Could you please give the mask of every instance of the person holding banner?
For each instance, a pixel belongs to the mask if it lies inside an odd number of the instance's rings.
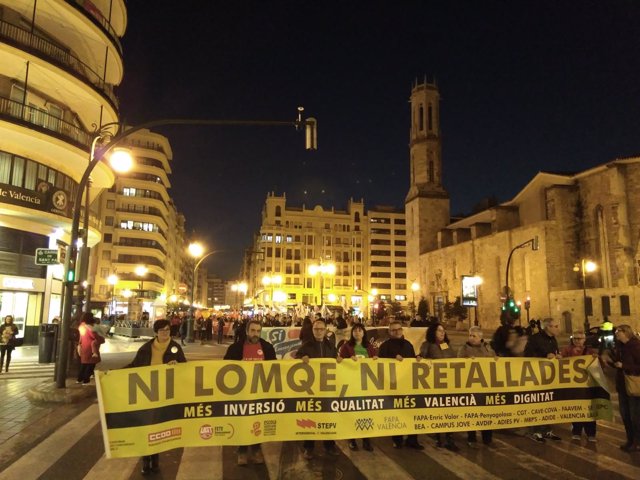
[[[585,345],[586,337],[584,330],[575,330],[570,339],[570,343],[562,349],[561,354],[562,357],[567,357],[587,355],[597,355],[596,351],[590,348]],[[587,436],[588,441],[594,443],[596,442],[596,421],[590,421],[588,422],[572,422],[572,440],[581,440],[582,431],[584,431]]]
[[[421,345],[420,352],[420,356],[424,358],[435,359],[445,359],[456,358],[456,354],[451,347],[446,331],[443,325],[439,323],[432,323],[428,328],[426,334],[426,341]],[[456,445],[451,432],[446,432],[444,446],[442,442],[440,433],[435,433],[436,445],[439,448],[443,446],[448,450],[455,452],[460,448]]]
[[[401,361],[405,358],[417,358],[412,344],[404,338],[402,322],[394,319],[390,321],[388,328],[389,338],[381,344],[378,354],[379,358],[389,358]],[[419,443],[417,434],[412,434],[407,436],[405,443],[407,447],[418,450],[424,450],[424,446]],[[400,449],[403,445],[403,435],[392,436],[393,444],[393,448]]]
[[[483,333],[480,327],[474,326],[469,329],[469,335],[468,340],[463,346],[458,349],[457,358],[491,358],[496,356],[496,354],[488,343],[483,340]],[[483,444],[490,445],[492,441],[492,430],[482,430],[481,433]],[[469,431],[467,434],[467,442],[470,447],[475,446],[477,442],[476,435],[476,431]]]
[[[131,363],[126,368],[132,368],[153,365],[182,363],[186,362],[186,358],[182,349],[178,343],[171,339],[171,333],[170,322],[165,319],[158,319],[153,324],[153,330],[156,335],[155,338],[145,343],[140,347]],[[159,453],[142,457],[143,466],[141,474],[145,475],[159,470]]]
[[[640,397],[639,392],[633,390],[633,380],[640,381],[640,341],[629,325],[621,325],[615,329],[616,346],[616,361],[613,365],[616,369],[616,389],[618,393],[620,411],[627,437],[627,442],[619,447],[626,452],[640,452]]]
[[[300,359],[304,362],[308,363],[310,358],[331,358],[336,359],[339,364],[343,359],[337,356],[337,351],[335,346],[331,341],[326,338],[327,328],[325,321],[318,316],[313,322],[312,327],[313,338],[305,341],[296,353],[296,358]],[[315,442],[311,440],[303,441],[304,458],[308,460],[312,460]],[[340,454],[335,446],[335,440],[323,440],[325,452],[330,455],[337,456]]]
[[[341,346],[339,353],[340,358],[350,358],[355,361],[361,358],[368,358],[377,359],[377,348],[367,340],[367,335],[365,327],[361,324],[356,324],[352,327],[350,339]],[[363,438],[363,449],[367,451],[374,451],[369,438]],[[357,450],[358,447],[355,439],[351,439],[348,443],[350,450]]]
[[[559,331],[559,321],[552,318],[545,318],[542,323],[542,331],[529,337],[524,354],[525,357],[535,357],[553,360],[561,357],[556,337]],[[537,443],[543,443],[548,439],[558,441],[562,438],[552,432],[551,425],[538,425],[532,427],[529,437]]]
[[[243,340],[236,342],[229,346],[223,360],[267,361],[276,360],[276,355],[275,350],[272,344],[261,338],[262,324],[257,320],[249,320],[246,325],[246,335]],[[249,460],[249,446],[239,446],[238,450],[237,465],[242,466],[247,465]],[[254,464],[264,464],[264,457],[261,448],[261,443],[250,445],[253,453],[252,460]]]

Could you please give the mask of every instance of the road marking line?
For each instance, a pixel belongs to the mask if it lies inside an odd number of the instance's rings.
[[[102,480],[106,479],[113,480],[127,480],[132,476],[134,471],[140,460],[138,457],[130,458],[121,458],[107,459],[104,453],[101,457],[83,479],[84,480]]]
[[[82,437],[98,424],[99,420],[97,404],[93,404],[82,412],[70,422],[61,427],[35,447],[26,455],[5,469],[2,475],[6,478],[37,478],[55,463]]]
[[[367,478],[380,478],[384,477],[385,480],[409,480],[414,478],[379,449],[374,446],[374,452],[361,451],[355,452],[350,450],[345,440],[335,442],[337,446],[359,471]]]
[[[211,447],[193,447],[184,449],[181,457],[179,468],[176,475],[176,480],[223,480],[222,446],[213,446]]]
[[[280,461],[283,443],[281,442],[268,442],[262,444],[261,447],[265,460],[265,464],[269,473],[269,478],[273,479],[277,479],[281,478],[280,471]]]
[[[505,442],[494,438],[493,443],[501,447],[498,449],[494,448],[490,451],[498,456],[502,457],[510,464],[514,464],[521,468],[529,471],[540,477],[550,480],[557,480],[561,478],[564,480],[585,480],[585,477],[578,476],[566,469],[559,467],[554,464],[535,457],[535,452],[526,453],[517,448],[512,446]]]
[[[607,456],[594,450],[586,448],[574,442],[569,443],[571,448],[565,449],[554,443],[546,442],[554,449],[570,454],[575,453],[581,460],[592,464],[604,470],[608,470],[622,475],[629,478],[634,479],[640,478],[640,467],[636,467],[632,465]],[[591,444],[595,446],[597,444]]]
[[[451,474],[462,480],[500,480],[500,478],[473,462],[460,455],[454,453],[442,448],[427,447],[421,452],[452,473]],[[450,468],[455,466],[455,471]]]

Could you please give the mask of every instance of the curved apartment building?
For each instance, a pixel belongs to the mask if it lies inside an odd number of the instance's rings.
[[[153,318],[165,315],[166,298],[177,292],[179,283],[183,281],[182,266],[185,257],[184,234],[184,218],[177,210],[169,194],[172,153],[170,143],[165,136],[146,130],[140,130],[129,137],[123,142],[131,151],[136,160],[133,171],[119,175],[113,187],[102,194],[99,200],[99,216],[103,225],[103,240],[92,252],[94,269],[88,280],[93,285],[92,306],[96,312],[99,308],[104,313],[126,314],[128,318],[136,321],[145,310]],[[117,278],[114,284],[109,284],[109,277]]]
[[[39,324],[49,322],[60,313],[61,265],[35,266],[35,249],[54,248],[68,243],[70,235],[72,204],[78,183],[88,164],[93,131],[96,126],[118,121],[118,103],[113,89],[123,78],[123,60],[120,39],[126,29],[127,15],[124,0],[0,0],[0,316],[13,315],[26,343],[35,343]],[[90,195],[93,199],[101,190],[112,186],[116,177],[108,166],[99,164],[92,174]],[[99,219],[89,218],[88,246],[94,246],[101,238]]]

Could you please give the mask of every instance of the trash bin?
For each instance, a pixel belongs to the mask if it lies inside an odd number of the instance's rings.
[[[58,324],[41,324],[39,334],[39,351],[38,359],[39,363],[49,363],[53,362],[54,345]]]

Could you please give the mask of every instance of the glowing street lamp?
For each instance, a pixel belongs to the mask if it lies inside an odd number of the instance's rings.
[[[148,272],[148,268],[144,265],[139,265],[135,267],[134,272],[136,276],[140,277],[139,294],[140,297],[144,297],[144,278]]]
[[[114,314],[116,310],[115,295],[115,287],[117,284],[119,280],[118,276],[114,274],[112,274],[108,276],[107,281],[108,283],[111,287],[111,298],[112,296],[111,303],[111,314]]]
[[[274,286],[282,284],[282,275],[265,275],[262,279],[262,284],[266,287],[270,287],[270,305],[272,309],[274,305]]]
[[[188,245],[188,252],[195,262],[192,275],[192,283],[190,309],[190,318],[188,322],[188,337],[190,342],[192,342],[193,326],[193,320],[195,313],[195,293],[197,285],[197,270],[203,261],[211,255],[219,251],[215,250],[205,253],[205,247],[199,242],[193,242]]]
[[[324,304],[324,292],[324,280],[325,276],[331,276],[335,275],[336,271],[336,267],[334,263],[323,263],[322,258],[319,264],[315,264],[309,265],[308,270],[309,275],[314,276],[319,275],[320,279],[320,308],[322,308]]]
[[[577,262],[574,266],[573,271],[581,273],[582,284],[583,288],[583,296],[584,318],[584,328],[586,333],[589,333],[590,325],[588,317],[587,306],[586,281],[586,274],[589,273],[595,272],[598,268],[596,263],[590,260],[582,259],[579,265]]]

